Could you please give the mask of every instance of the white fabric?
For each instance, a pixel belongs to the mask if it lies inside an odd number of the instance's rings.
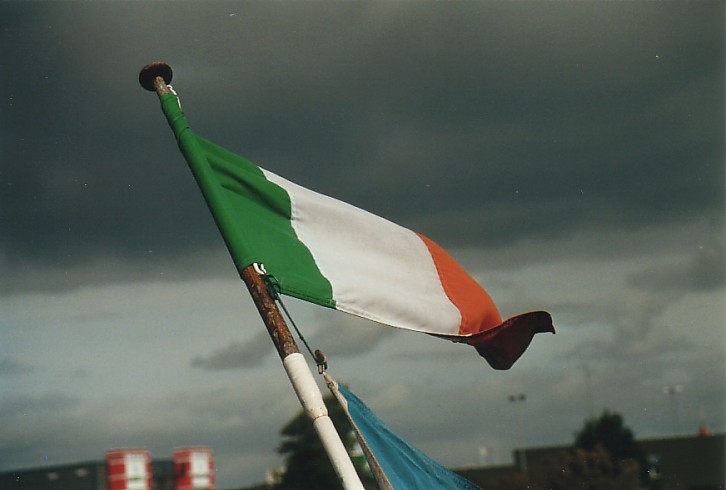
[[[310,250],[320,271],[331,283],[337,309],[373,320],[402,328],[436,334],[458,335],[462,315],[445,293],[433,260],[424,242],[413,232],[382,218],[343,202],[317,193],[286,180],[269,171],[263,170],[267,179],[286,190],[292,202],[292,225],[298,237]]]

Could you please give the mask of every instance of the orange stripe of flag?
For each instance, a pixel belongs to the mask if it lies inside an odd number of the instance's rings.
[[[426,245],[432,257],[444,290],[449,299],[459,310],[462,317],[458,335],[470,335],[482,332],[499,325],[502,321],[501,316],[494,302],[485,290],[470,276],[460,266],[448,253],[437,244],[421,234],[417,234]]]

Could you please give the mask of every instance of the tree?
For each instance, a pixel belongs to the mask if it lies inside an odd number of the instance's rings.
[[[527,472],[504,475],[495,483],[486,487],[494,490],[637,490],[643,488],[657,489],[659,482],[649,480],[645,455],[636,440],[632,431],[624,425],[622,416],[616,413],[605,411],[601,417],[585,421],[581,430],[575,433],[575,440],[572,447],[555,455],[544,457],[534,464],[530,464]]]
[[[600,444],[596,444],[590,451],[579,447],[562,453],[550,467],[556,471],[551,471],[545,476],[543,488],[555,490],[636,490],[640,488],[639,481],[639,467],[636,461],[631,459],[616,461]]]
[[[309,417],[302,410],[284,426],[280,432],[284,439],[277,451],[285,456],[285,469],[280,482],[275,488],[282,489],[311,490],[325,490],[342,488],[321,442]],[[356,438],[349,420],[342,407],[332,395],[326,395],[324,399],[329,415],[349,454],[356,444]],[[366,479],[360,466],[356,468],[362,479]]]
[[[637,470],[642,483],[648,483],[648,465],[646,455],[637,442],[631,429],[624,425],[623,417],[617,413],[606,410],[600,418],[588,420],[580,431],[576,434],[575,447],[585,451],[593,452],[601,448],[611,459],[613,475],[617,476],[633,467],[634,462],[637,466]]]
[[[510,490],[525,488],[532,490],[635,490],[654,486],[648,479],[646,459],[631,430],[624,425],[622,416],[616,413],[605,411],[601,417],[585,421],[584,425],[580,431],[576,432],[573,447],[531,468],[527,474],[525,483],[511,481],[509,486],[501,487]]]

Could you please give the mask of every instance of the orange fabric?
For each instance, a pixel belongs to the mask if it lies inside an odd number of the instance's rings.
[[[460,310],[462,319],[459,330],[459,335],[471,335],[481,333],[502,323],[501,316],[495,304],[488,294],[472,277],[468,275],[454,259],[437,244],[423,235],[418,234],[427,247],[432,257],[444,290],[451,302]]]

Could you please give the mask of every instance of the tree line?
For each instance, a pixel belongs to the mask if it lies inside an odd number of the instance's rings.
[[[626,426],[620,414],[606,410],[600,417],[586,420],[580,430],[576,432],[571,448],[562,452],[545,465],[541,465],[526,472],[513,471],[492,485],[487,486],[487,490],[618,490],[641,489],[658,490],[659,482],[652,474],[645,454],[639,445],[632,430]],[[278,451],[284,458],[284,466],[277,476],[277,482],[264,488],[275,490],[335,490],[341,487],[316,432],[303,410],[285,424],[280,431],[282,439]],[[329,415],[352,459],[365,487],[373,489],[377,488],[363,456],[356,449],[356,439],[351,425],[343,409],[332,395],[326,395],[325,400]]]

